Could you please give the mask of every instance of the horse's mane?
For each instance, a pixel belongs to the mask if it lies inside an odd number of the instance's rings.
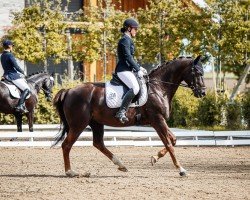
[[[47,72],[45,71],[42,71],[34,73],[28,75],[27,78],[29,78],[35,75],[42,74],[47,74]]]
[[[40,72],[33,73],[27,76],[27,80],[32,80],[41,76],[41,75],[45,75],[49,73],[45,71],[38,71]]]
[[[164,63],[160,65],[159,65],[155,68],[151,70],[150,74],[154,74],[156,72],[160,71],[164,68],[166,68],[170,66],[170,64],[172,64],[174,62],[184,59],[193,59],[193,58],[189,56],[185,57],[186,56],[180,56],[180,57],[172,59],[173,60],[168,61],[164,61]]]

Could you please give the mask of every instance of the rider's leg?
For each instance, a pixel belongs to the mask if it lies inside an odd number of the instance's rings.
[[[127,117],[126,118],[126,113],[129,106],[131,102],[135,96],[133,90],[134,89],[129,89],[126,94],[125,94],[120,108],[118,112],[117,112],[115,117],[119,119],[122,123],[124,123],[128,121],[129,121]]]
[[[27,83],[26,80],[21,78],[22,79],[18,79],[11,81],[21,90],[22,90],[18,104],[16,107],[16,111],[19,112],[23,113],[27,113],[28,111],[26,107],[24,102],[25,102],[26,97],[28,96],[30,92],[30,88]]]
[[[128,71],[124,71],[126,72],[120,72],[117,74],[120,79],[127,85],[129,89],[126,94],[125,94],[120,108],[115,117],[119,119],[122,122],[120,123],[124,123],[128,121],[128,118],[126,117],[126,113],[128,109],[131,102],[135,96],[139,91],[139,85],[137,80],[135,76],[132,72]]]

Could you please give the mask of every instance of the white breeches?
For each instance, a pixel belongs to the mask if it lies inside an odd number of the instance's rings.
[[[121,72],[118,72],[117,74],[118,76],[129,89],[133,89],[134,95],[137,95],[140,89],[138,82],[133,72],[129,71],[125,71]]]
[[[18,87],[19,89],[23,91],[27,89],[30,91],[30,89],[29,85],[28,85],[26,80],[22,78],[19,79],[13,80],[12,79],[12,83]]]

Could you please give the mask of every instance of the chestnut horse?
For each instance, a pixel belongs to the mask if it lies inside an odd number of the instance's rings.
[[[25,104],[29,112],[25,114],[27,116],[29,127],[29,132],[33,132],[34,110],[36,105],[38,101],[38,94],[42,89],[44,92],[45,96],[48,101],[51,101],[52,97],[52,88],[54,84],[53,78],[50,74],[43,72],[39,72],[41,73],[34,74],[30,76],[27,78],[27,82],[30,87],[31,91],[30,98],[26,99]],[[23,114],[16,112],[15,109],[19,99],[13,98],[10,95],[10,93],[6,85],[0,81],[0,112],[3,113],[8,114],[12,114],[15,116],[17,124],[17,130],[18,132],[22,132],[22,118]]]
[[[69,154],[73,145],[85,128],[89,125],[93,133],[93,145],[105,155],[116,165],[118,165],[118,169],[125,172],[127,169],[116,156],[111,153],[106,147],[103,140],[104,132],[104,125],[119,127],[128,126],[132,126],[137,123],[136,116],[137,112],[135,108],[129,108],[127,115],[129,119],[128,123],[122,124],[115,116],[117,109],[107,107],[105,100],[105,83],[85,83],[71,89],[63,89],[58,92],[54,99],[54,105],[58,112],[64,128],[59,133],[53,146],[64,139],[62,146],[65,170],[66,175],[72,177],[79,174],[71,169]],[[177,88],[181,85],[191,88],[195,96],[199,98],[205,95],[205,88],[203,78],[203,68],[200,59],[200,55],[194,60],[191,58],[179,58],[164,64],[153,70],[148,76],[148,99],[145,105],[138,109],[141,114],[140,125],[151,125],[156,131],[170,155],[174,164],[179,170],[181,176],[186,175],[186,170],[180,164],[176,158],[173,146],[175,145],[176,139],[174,135],[170,130],[166,122],[170,115],[171,103],[173,97],[176,92]],[[185,85],[180,82],[186,81]]]

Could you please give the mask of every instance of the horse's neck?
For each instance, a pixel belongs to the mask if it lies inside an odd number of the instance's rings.
[[[35,77],[28,80],[28,82],[32,85],[36,92],[37,93],[39,93],[40,89],[41,91],[43,80],[44,82],[44,77],[40,76],[40,77],[35,78],[37,77]]]
[[[176,63],[170,64],[172,63],[167,64],[170,66],[161,67],[150,76],[148,77],[151,79],[159,80],[154,83],[155,84],[157,88],[163,95],[168,97],[169,102],[171,102],[173,97],[175,94],[180,84],[183,80],[182,75],[183,67],[183,63],[179,62],[181,63]]]

